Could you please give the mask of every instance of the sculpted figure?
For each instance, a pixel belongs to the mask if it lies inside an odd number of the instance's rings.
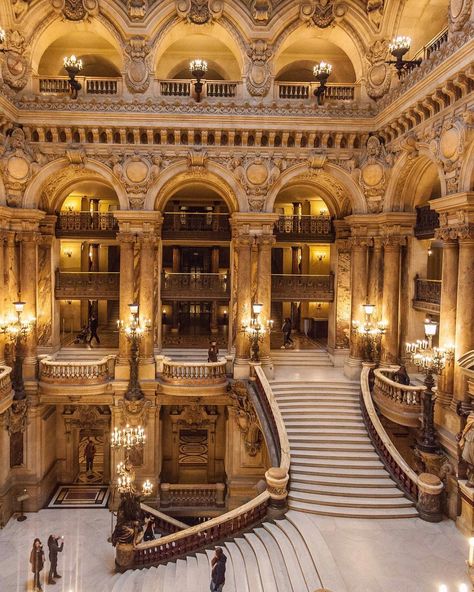
[[[467,485],[470,487],[474,487],[474,413],[472,412],[467,416],[466,424],[462,432],[458,435],[460,447],[462,451],[462,459],[469,465],[468,476],[468,481]]]

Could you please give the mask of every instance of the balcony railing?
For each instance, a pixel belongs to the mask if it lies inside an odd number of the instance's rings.
[[[441,280],[426,279],[415,276],[415,295],[413,301],[413,307],[417,310],[439,314],[440,310],[441,292],[441,287],[442,283]]]
[[[272,274],[272,301],[319,301],[332,302],[334,299],[334,277],[332,274],[328,275],[312,275]]]
[[[448,40],[448,28],[446,28],[441,31],[430,41],[426,44],[415,54],[413,59],[421,58],[424,60],[428,59],[431,55],[439,50]]]
[[[163,299],[205,300],[216,299],[227,300],[230,295],[230,278],[228,274],[210,273],[176,273],[164,272],[163,277],[161,294]]]
[[[162,235],[164,239],[175,238],[187,238],[194,239],[198,237],[202,239],[219,240],[230,240],[231,235],[230,230],[229,217],[229,213],[221,213],[165,212],[164,217],[162,231]]]
[[[76,236],[86,236],[115,237],[118,230],[118,224],[117,220],[112,213],[88,212],[90,211],[81,212],[71,211],[57,213],[56,232],[57,237]]]
[[[44,358],[40,361],[40,367],[39,371],[40,381],[46,383],[50,383],[74,385],[94,385],[106,383],[114,378],[115,355],[109,355],[97,361],[79,361],[75,362],[65,361],[58,361],[48,356]]]
[[[0,414],[7,410],[13,398],[14,393],[12,389],[11,376],[12,368],[7,366],[0,366]]]
[[[275,223],[275,233],[278,241],[291,241],[298,240],[310,242],[332,242],[335,238],[333,223],[331,217],[326,215],[313,216],[305,215],[300,216],[280,216]]]
[[[167,507],[177,508],[202,507],[212,508],[215,507],[223,507],[225,504],[225,486],[223,483],[209,484],[176,484],[162,483],[160,486],[160,507],[164,508]]]
[[[122,77],[93,77],[77,76],[76,79],[83,87],[78,94],[95,95],[119,95],[122,91]],[[34,76],[34,89],[41,94],[48,95],[60,95],[69,94],[70,90],[67,76],[57,76],[53,77],[43,76]]]
[[[391,379],[398,368],[380,368],[374,370],[375,378],[373,393],[373,397],[376,404],[381,413],[386,417],[397,424],[409,427],[419,427],[420,423],[421,407],[421,396],[426,387],[422,386],[404,385]]]
[[[55,284],[55,295],[56,299],[106,299],[115,300],[119,298],[119,272],[68,272],[56,271]]]
[[[283,99],[297,99],[299,100],[314,99],[314,90],[320,87],[318,82],[275,82],[276,98]],[[326,87],[324,96],[326,100],[341,101],[353,101],[358,97],[359,93],[360,85],[352,84],[329,83]]]
[[[222,359],[217,362],[189,362],[173,361],[166,357],[163,361],[163,367],[161,377],[164,382],[179,385],[188,385],[190,384],[198,386],[217,384],[223,383],[227,381],[226,372],[227,359]]]
[[[419,239],[433,238],[435,233],[435,229],[439,227],[439,214],[434,210],[430,209],[429,204],[424,206],[416,207],[416,213],[415,236]]]
[[[242,82],[238,81],[217,81],[207,80],[203,82],[203,91],[201,95],[202,98],[236,98],[241,96]],[[159,80],[159,92],[160,96],[171,97],[191,97],[194,91],[194,81],[187,79],[174,79],[170,80]]]

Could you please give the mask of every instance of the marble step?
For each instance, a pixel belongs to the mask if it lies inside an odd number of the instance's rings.
[[[361,433],[350,435],[345,435],[343,439],[340,434],[327,433],[317,434],[311,434],[295,432],[291,437],[290,440],[291,445],[296,445],[299,443],[322,443],[326,444],[337,443],[342,443],[343,445],[347,445],[365,443],[370,443],[370,440],[367,434]]]
[[[276,582],[277,588],[279,592],[292,592],[294,580],[298,580],[298,564],[292,561],[291,555],[283,557],[281,550],[279,546],[274,538],[267,529],[259,527],[252,530],[262,543],[268,554],[273,574]]]
[[[303,427],[307,427],[332,424],[357,425],[365,425],[360,416],[344,414],[322,414],[312,418],[311,415],[305,414],[301,414],[301,417],[285,417],[285,423],[288,427],[292,427],[301,425]]]
[[[285,590],[281,590],[281,588],[277,586],[277,582],[267,550],[262,542],[254,532],[252,532],[243,534],[244,538],[253,550],[257,560],[258,568],[263,586],[264,592],[288,592]]]
[[[350,497],[294,491],[290,491],[288,499],[291,500],[330,506],[356,508],[400,508],[413,507],[413,502],[404,497],[400,490],[398,498],[374,498],[369,494],[364,497]]]
[[[286,429],[291,441],[291,435],[314,434],[315,436],[319,434],[339,434],[342,438],[344,434],[351,435],[362,434],[366,434],[364,424],[360,425],[356,424],[351,425],[323,422],[316,425],[306,426],[290,426]]]
[[[234,571],[235,587],[235,592],[251,592],[248,583],[245,563],[241,552],[235,542],[225,542],[225,550],[226,554],[232,561]]]
[[[197,577],[198,565],[197,558],[194,556],[188,556],[186,559],[186,584],[184,589],[187,592],[200,592],[199,581]]]
[[[264,589],[255,553],[247,540],[239,537],[234,540],[242,555],[246,568],[249,592],[264,592]]]
[[[335,466],[331,464],[320,466],[312,466],[302,462],[301,460],[297,462],[293,463],[292,474],[298,471],[311,475],[336,476],[351,476],[370,479],[375,478],[380,475],[387,479],[389,475],[381,463],[380,468],[371,467],[369,471],[366,467],[362,468],[350,467],[352,468]]]
[[[289,507],[293,510],[304,512],[336,517],[358,518],[381,519],[406,518],[413,518],[418,517],[418,513],[414,507],[400,508],[362,508],[334,507],[322,505],[315,503],[307,503],[299,501],[289,500]]]
[[[367,497],[392,499],[400,497],[403,493],[391,484],[386,487],[366,487],[346,486],[315,484],[302,482],[292,479],[291,484],[291,492],[296,492],[314,494],[329,496],[360,497],[367,498]]]
[[[315,442],[314,440],[309,438],[307,442],[294,443],[291,452],[298,450],[306,452],[307,451],[315,451],[325,452],[329,451],[340,452],[374,452],[374,449],[369,439],[366,443],[352,443],[348,444],[344,442],[340,442],[340,440],[329,442],[325,440]]]
[[[380,460],[378,454],[372,450],[364,451],[352,451],[348,450],[344,451],[329,450],[323,451],[317,449],[315,450],[301,450],[300,448],[292,447],[291,452],[291,456],[294,458],[313,458],[324,459],[345,460],[343,459],[352,460]]]
[[[325,475],[308,474],[292,470],[290,471],[291,479],[291,485],[293,482],[303,485],[324,485],[330,486],[333,488],[346,487],[365,488],[369,489],[372,488],[380,489],[378,488],[390,489],[396,486],[388,477],[387,473],[374,476],[365,477],[345,475],[346,476],[338,475],[336,477]]]
[[[301,404],[316,404],[321,403],[330,404],[338,402],[341,403],[346,403],[359,404],[359,398],[348,393],[332,393],[316,395],[310,392],[306,393],[290,392],[292,393],[284,393],[275,396],[278,404],[294,403]]]
[[[301,457],[297,455],[294,458],[294,462],[295,466],[314,467],[318,468],[321,467],[331,468],[335,470],[341,468],[347,469],[351,468],[358,469],[364,469],[368,471],[372,469],[381,469],[385,470],[384,466],[378,458],[374,459],[355,458],[351,459],[341,458],[321,458],[316,456],[312,457]]]

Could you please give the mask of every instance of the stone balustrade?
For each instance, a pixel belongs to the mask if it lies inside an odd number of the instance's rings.
[[[190,384],[209,385],[227,382],[226,369],[227,362],[225,358],[221,359],[217,362],[187,362],[173,361],[168,358],[164,358],[161,377],[164,382],[180,385]]]
[[[160,487],[160,507],[164,508],[167,507],[205,507],[209,508],[218,507],[223,507],[225,504],[225,486],[223,483],[207,484],[178,484],[162,483]]]
[[[373,393],[374,400],[381,413],[389,419],[398,424],[410,427],[419,427],[419,422],[422,408],[421,403],[421,396],[426,387],[422,386],[404,385],[394,381],[391,378],[398,368],[379,368],[374,371],[375,379]]]
[[[319,82],[275,82],[275,88],[276,98],[282,99],[299,100],[314,99],[314,92],[319,86]],[[345,101],[353,101],[360,97],[360,84],[353,84],[330,83],[326,86],[324,96],[326,100]]]
[[[241,96],[243,86],[241,81],[213,80],[205,80],[203,83],[203,89],[201,97],[216,98],[236,98]],[[157,81],[159,85],[158,90],[159,96],[170,97],[189,97],[193,95],[194,89],[194,82],[188,79],[173,79],[169,80],[161,80]]]
[[[192,300],[196,299],[200,300],[205,299],[228,299],[230,296],[230,277],[228,273],[203,273],[199,272],[187,273],[180,273],[164,272],[163,276],[161,293],[163,298]]]
[[[12,368],[7,366],[0,366],[0,414],[4,412],[10,405],[13,398],[14,393],[12,388],[11,377]]]
[[[118,299],[119,295],[119,272],[64,272],[57,270],[55,276],[55,295],[56,299],[105,299],[109,300]]]
[[[68,211],[57,213],[56,232],[57,237],[76,236],[97,236],[101,237],[110,236],[115,236],[118,230],[118,222],[112,213],[108,212]]]
[[[89,95],[118,95],[122,93],[122,78],[118,77],[94,77],[76,76],[76,80],[83,86],[79,93]],[[47,76],[34,76],[33,81],[34,89],[41,94],[46,95],[62,95],[70,93],[70,87],[68,82],[69,78],[66,76],[57,76],[53,77]]]
[[[115,355],[109,355],[97,361],[58,361],[48,356],[40,360],[39,377],[41,382],[50,383],[76,385],[81,385],[85,384],[90,385],[106,383],[114,378]]]

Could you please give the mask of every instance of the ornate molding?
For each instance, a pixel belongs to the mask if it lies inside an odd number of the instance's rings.
[[[390,66],[385,63],[388,47],[388,42],[384,39],[378,39],[369,48],[365,56],[368,64],[366,83],[367,94],[374,99],[379,99],[389,91],[391,83],[391,73]]]
[[[235,381],[229,388],[229,394],[232,399],[235,412],[235,419],[237,426],[242,434],[246,450],[249,456],[255,457],[262,447],[263,438],[256,412],[254,407],[248,396],[247,387],[245,383],[241,381]]]
[[[308,23],[309,26],[316,26],[320,28],[326,28],[332,25],[336,20],[340,20],[345,14],[347,9],[345,4],[342,2],[335,2],[332,0],[316,0],[313,2],[303,2],[300,7],[300,19]]]
[[[149,54],[151,49],[146,37],[138,35],[132,38],[125,47],[126,60],[125,69],[125,82],[130,92],[135,93],[143,93],[148,90],[151,79],[151,67]]]
[[[270,60],[273,55],[272,49],[265,40],[261,39],[252,41],[250,48],[246,51],[250,61],[247,67],[247,77],[246,84],[250,95],[263,97],[267,95],[271,84],[271,67]]]
[[[99,11],[99,4],[98,0],[50,0],[54,10],[62,15],[66,20],[79,21],[87,19],[98,15]]]
[[[5,427],[10,435],[17,433],[24,433],[27,425],[28,403],[26,399],[23,400],[13,401],[5,415]]]
[[[209,24],[214,20],[218,20],[222,15],[224,7],[224,3],[223,0],[176,0],[176,9],[178,16],[192,24],[199,25]]]

